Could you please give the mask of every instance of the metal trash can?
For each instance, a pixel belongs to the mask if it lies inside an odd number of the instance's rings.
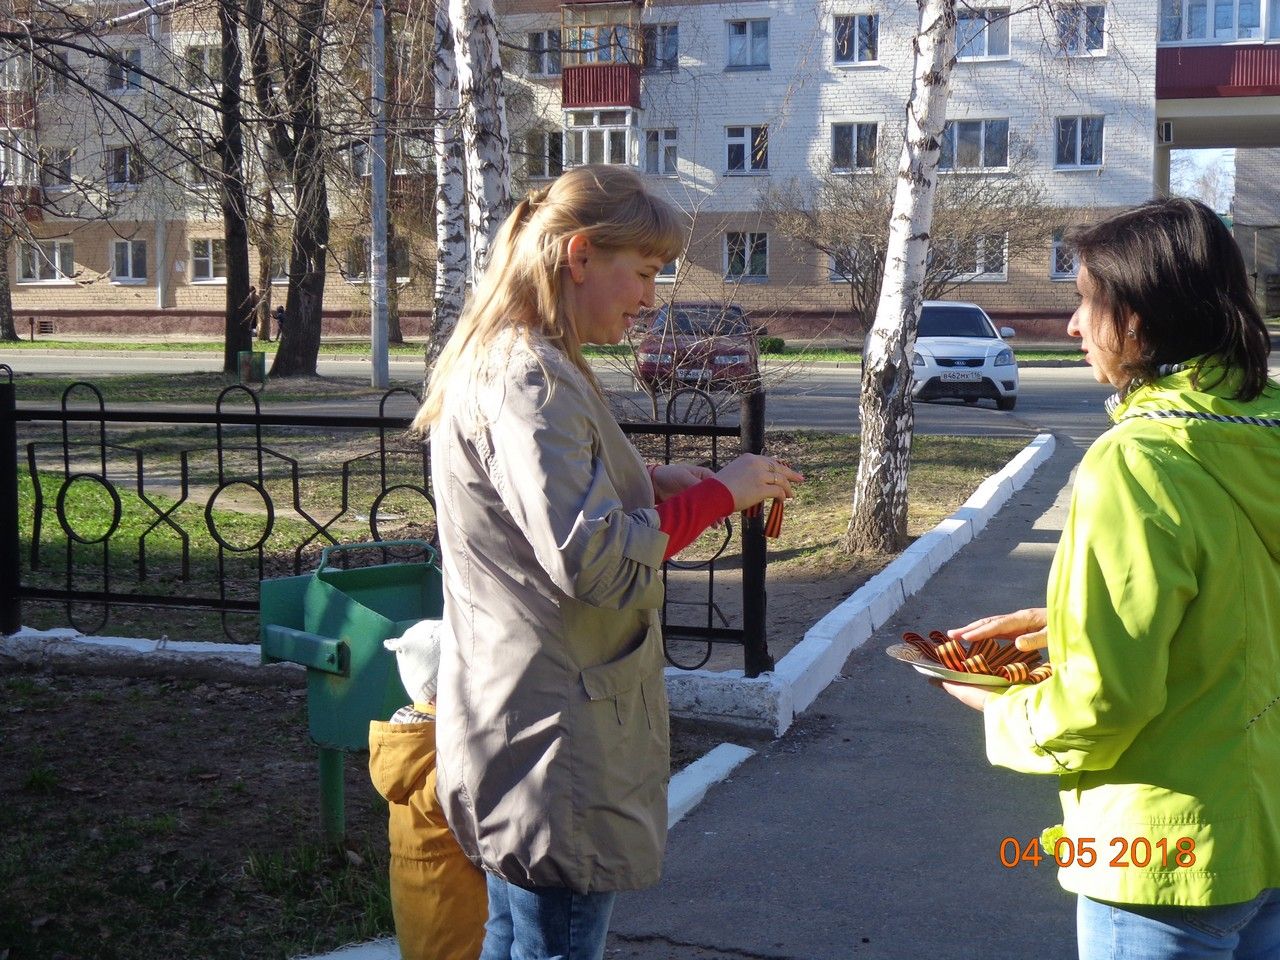
[[[306,666],[309,733],[320,749],[321,815],[327,837],[338,842],[345,833],[342,766],[344,751],[367,749],[369,721],[384,720],[411,700],[400,682],[395,656],[382,645],[421,620],[440,618],[443,608],[442,582],[435,550],[426,541],[404,540],[325,547],[314,573],[260,582],[260,634],[262,663],[291,662]],[[399,562],[343,570],[329,566],[330,557],[338,551],[414,546],[426,555],[425,562]]]
[[[265,381],[265,352],[259,351],[239,351],[237,354],[239,379],[241,383],[261,383]]]

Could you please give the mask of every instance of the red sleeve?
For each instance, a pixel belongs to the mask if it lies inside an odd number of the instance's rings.
[[[670,538],[664,556],[664,561],[669,559],[687,546],[712,524],[734,513],[733,495],[723,483],[711,476],[657,505],[656,509],[660,520],[660,530]]]

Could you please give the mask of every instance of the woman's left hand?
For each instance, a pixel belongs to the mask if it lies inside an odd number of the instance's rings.
[[[656,500],[660,502],[676,495],[706,478],[715,476],[715,472],[706,467],[683,463],[653,465],[650,472]]]
[[[934,685],[938,686],[964,704],[980,712],[984,712],[987,701],[994,695],[989,689],[975,685],[935,679],[930,681]]]

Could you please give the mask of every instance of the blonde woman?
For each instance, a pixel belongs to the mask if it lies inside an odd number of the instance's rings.
[[[499,231],[488,266],[434,371],[416,427],[430,430],[431,461],[443,562],[446,630],[438,694],[438,788],[449,822],[466,852],[487,874],[489,912],[481,960],[599,960],[616,893],[657,883],[666,835],[669,744],[659,613],[663,595],[660,565],[713,522],[769,498],[789,496],[802,477],[772,458],[744,454],[718,473],[687,465],[646,466],[613,419],[580,345],[617,343],[654,299],[656,274],[682,250],[684,231],[676,210],[647,192],[639,175],[625,168],[585,165],[522,200]]]

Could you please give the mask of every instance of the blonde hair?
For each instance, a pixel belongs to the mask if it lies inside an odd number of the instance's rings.
[[[574,321],[562,295],[562,269],[567,263],[567,247],[570,237],[581,234],[606,253],[629,249],[670,262],[684,249],[685,228],[675,207],[646,191],[643,179],[629,168],[609,165],[578,166],[560,176],[547,188],[533,191],[521,200],[499,230],[490,250],[489,262],[432,370],[427,394],[411,428],[424,434],[442,414],[446,394],[456,377],[474,378],[481,375],[488,349],[508,330],[526,337],[537,332],[558,348],[598,391],[599,386],[584,357]]]

